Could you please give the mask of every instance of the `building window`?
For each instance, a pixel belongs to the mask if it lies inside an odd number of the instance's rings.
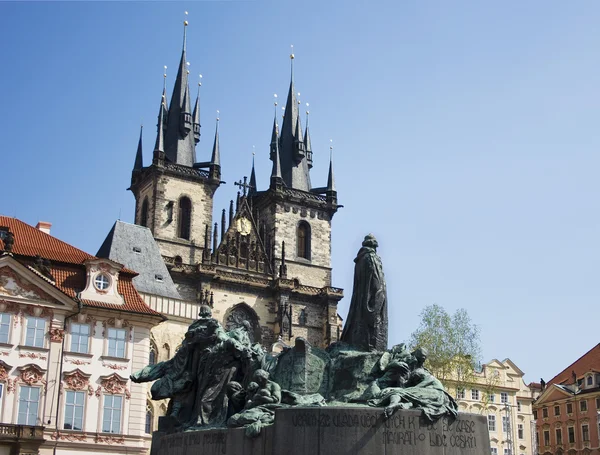
[[[125,357],[125,346],[126,330],[121,328],[108,328],[108,356],[123,358]]]
[[[179,201],[178,226],[178,237],[183,239],[190,240],[191,222],[191,210],[192,206],[191,201],[188,197],[182,197]]]
[[[503,451],[504,455],[510,455],[510,449],[506,448],[505,447]]]
[[[587,424],[583,424],[585,425],[582,425],[582,437],[583,441],[589,441],[589,427]]]
[[[475,389],[472,389],[471,392],[471,399],[474,400],[479,400],[479,390]]]
[[[504,392],[501,392],[500,396],[501,398],[501,403],[505,404],[508,403],[508,393]]]
[[[490,403],[494,403],[495,401],[495,394],[491,393],[489,394],[488,395],[488,400]]]
[[[562,430],[561,428],[557,428],[555,431],[556,440],[556,444],[561,445],[562,443]]]
[[[550,434],[549,430],[544,430],[543,434],[544,438],[544,446],[549,446],[550,444]]]
[[[496,430],[496,420],[495,415],[488,415],[488,430],[492,432],[495,432]]]
[[[89,343],[90,330],[90,326],[86,324],[73,323],[71,326],[71,352],[84,353],[88,353]]]
[[[596,398],[596,407],[599,411],[600,409],[600,398]]]
[[[143,202],[142,204],[140,220],[140,225],[146,227],[148,227],[148,198],[146,197]]]
[[[575,443],[575,436],[574,427],[568,427],[568,433],[569,443],[571,444]]]
[[[538,416],[538,414],[537,410],[533,410],[533,416],[534,420],[537,420]]]
[[[554,407],[554,415],[556,416],[560,416],[560,407],[561,406],[557,405],[555,406]]]
[[[456,398],[459,399],[465,399],[465,389],[463,388],[458,388],[457,390],[457,394]]]
[[[20,389],[17,424],[22,425],[36,426],[38,419],[38,410],[40,398],[40,388],[36,387],[22,386]]]
[[[509,418],[505,416],[503,416],[502,419],[502,424],[503,432],[505,433],[509,432],[510,425]]]
[[[152,433],[153,419],[153,414],[150,408],[147,408],[146,416],[145,421],[145,433],[150,434]]]
[[[121,423],[122,403],[123,397],[114,395],[105,395],[104,397],[103,418],[102,431],[106,433],[121,433]]]
[[[0,343],[9,343],[10,332],[11,320],[11,315],[7,313],[0,313]]]
[[[522,411],[522,403],[519,401],[517,401],[517,411],[520,412]]]
[[[304,258],[310,260],[311,238],[311,233],[310,226],[306,221],[301,221],[298,226],[297,231],[297,257]]]
[[[586,400],[582,400],[581,402],[580,400],[580,411],[584,412],[587,411],[587,402]]]
[[[149,365],[155,365],[157,362],[157,350],[155,344],[152,342],[151,341],[149,356]]]
[[[101,273],[94,278],[94,285],[98,291],[105,291],[109,288],[110,284],[110,279],[107,274]]]
[[[68,390],[66,393],[65,402],[65,406],[64,429],[77,430],[83,430],[83,421],[85,397],[85,392],[81,391],[74,391]]]
[[[571,414],[573,413],[572,404],[573,403],[566,403],[566,410],[567,414]]]
[[[46,329],[46,319],[31,316],[27,318],[27,324],[25,345],[28,346],[37,347],[41,348],[44,347],[44,340]]]
[[[593,385],[593,378],[592,376],[588,376],[587,379],[587,385],[589,386]]]
[[[491,455],[498,455],[498,449],[495,447],[491,447]]]
[[[518,439],[524,439],[524,425],[522,424],[518,424]]]
[[[543,418],[548,418],[548,410],[547,408],[543,408],[542,410],[542,414]]]

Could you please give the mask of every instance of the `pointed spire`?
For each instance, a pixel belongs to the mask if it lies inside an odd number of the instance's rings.
[[[219,124],[220,118],[218,117],[219,111],[217,111],[216,125],[214,142],[213,147],[211,159],[211,164],[216,166],[220,166],[220,160],[219,137]]]
[[[330,159],[328,175],[327,188],[327,193],[331,193],[336,192],[335,185],[333,170],[333,163],[332,159],[333,147],[334,146],[330,145]]]
[[[219,138],[219,110],[217,113],[215,135],[212,154],[209,169],[209,175],[212,180],[220,181],[221,175],[220,157]]]
[[[167,115],[167,127],[164,133],[165,139],[165,152],[166,156],[171,162],[190,167],[195,163],[195,149],[194,134],[189,134],[192,130],[192,112],[190,106],[190,98],[188,82],[188,63],[186,59],[186,33],[188,23],[186,19],[184,22],[184,32],[183,45],[180,63],[174,85],[173,92]]]
[[[277,104],[278,106],[277,98],[277,94],[274,94],[274,117],[270,147],[270,159],[274,161],[275,147],[279,140],[279,135],[277,119]]]
[[[140,170],[143,168],[143,162],[142,143],[142,139],[143,125],[141,125],[140,130],[140,134],[137,149],[133,171]]]
[[[164,117],[166,110],[164,104],[161,104],[162,108],[159,112],[158,123],[157,128],[158,128],[154,151],[154,159],[159,159],[158,155],[161,153],[164,153],[164,127],[165,121]]]
[[[194,110],[192,115],[193,119],[193,126],[194,138],[196,145],[200,140],[200,109],[199,105],[200,101],[200,88],[202,84],[201,81],[202,75],[199,75],[198,90]]]
[[[232,200],[230,200],[229,213],[229,227],[231,226],[233,222],[234,212],[234,201]]]
[[[283,181],[281,173],[281,167],[279,150],[278,141],[275,145],[274,154],[273,165],[271,175],[271,189],[277,189],[282,187]]]
[[[213,251],[216,255],[217,254],[218,244],[218,224],[216,223],[214,223],[213,240]]]
[[[226,229],[226,210],[224,209],[222,210],[221,223],[221,238],[223,238],[225,237]]]
[[[167,67],[165,64],[164,68],[163,79],[163,91],[161,97],[161,101],[159,111],[159,118],[162,111],[163,117],[163,128],[166,128],[166,124],[168,111],[167,106],[168,106],[167,97],[166,87],[167,71]]]
[[[249,184],[250,185],[249,190],[249,195],[252,195],[256,193],[257,189],[256,177],[255,172],[255,153],[253,150],[252,156],[253,154],[252,161],[252,167]]]
[[[288,187],[298,189],[304,191],[310,191],[311,187],[308,163],[306,159],[305,145],[302,135],[301,121],[299,115],[299,106],[297,96],[301,95],[295,92],[294,73],[294,53],[290,54],[291,64],[291,79],[286,103],[284,113],[284,117],[279,136],[279,146],[280,162],[283,181]]]
[[[304,137],[304,143],[306,155],[307,162],[309,169],[313,167],[312,150],[310,135],[309,130],[309,112],[308,108],[310,104],[306,103],[307,110],[306,111],[306,127]]]

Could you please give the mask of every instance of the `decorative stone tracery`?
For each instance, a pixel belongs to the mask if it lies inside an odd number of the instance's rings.
[[[29,386],[38,385],[43,385],[43,390],[46,391],[47,383],[44,379],[45,370],[34,364],[29,364],[18,368],[19,372],[20,370],[19,380]]]
[[[9,374],[12,368],[13,367],[9,365],[3,361],[0,360],[0,381],[7,381],[9,378]]]

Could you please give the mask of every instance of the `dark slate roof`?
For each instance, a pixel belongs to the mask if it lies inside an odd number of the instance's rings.
[[[97,257],[107,258],[125,265],[129,269],[135,270],[139,275],[132,280],[138,291],[149,294],[172,298],[181,299],[179,294],[165,265],[157,245],[150,230],[145,227],[127,223],[117,220],[97,253]],[[157,280],[156,276],[162,276],[162,281]]]

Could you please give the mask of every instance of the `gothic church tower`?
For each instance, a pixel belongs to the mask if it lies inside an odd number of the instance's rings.
[[[311,185],[310,170],[313,165],[309,127],[302,128],[292,69],[292,75],[281,129],[274,118],[268,155],[273,163],[271,175],[264,189],[259,189],[253,162],[250,178],[236,183],[240,188],[236,198],[213,221],[213,195],[221,183],[218,120],[210,162],[196,162],[195,148],[200,139],[199,98],[192,111],[186,64],[185,27],[184,43],[177,75],[169,105],[164,87],[158,115],[157,135],[151,164],[144,168],[140,136],[130,187],[136,199],[135,224],[148,227],[160,251],[159,261],[166,265],[176,291],[158,295],[142,294],[151,307],[168,315],[172,328],[153,330],[157,346],[162,346],[162,339],[183,331],[174,324],[189,322],[197,315],[200,303],[211,305],[214,315],[228,330],[250,322],[252,339],[270,349],[276,342],[292,345],[300,336],[314,346],[324,347],[338,338],[337,304],[343,296],[343,290],[332,286],[331,271],[331,221],[338,208],[331,161],[327,186],[315,188]],[[135,270],[149,283],[153,282],[156,272],[141,270],[139,260]],[[126,256],[115,258],[128,265]],[[110,241],[125,244],[124,238]]]
[[[181,57],[169,107],[167,109],[166,86],[164,87],[158,114],[157,133],[151,166],[143,167],[141,136],[133,170],[130,189],[136,198],[135,223],[150,229],[163,256],[172,258],[179,263],[193,264],[199,261],[202,256],[205,227],[212,225],[213,196],[220,183],[221,174],[218,136],[217,132],[210,162],[196,162],[196,146],[200,140],[200,121],[199,92],[192,112],[186,60],[186,21],[184,25],[184,39]]]

